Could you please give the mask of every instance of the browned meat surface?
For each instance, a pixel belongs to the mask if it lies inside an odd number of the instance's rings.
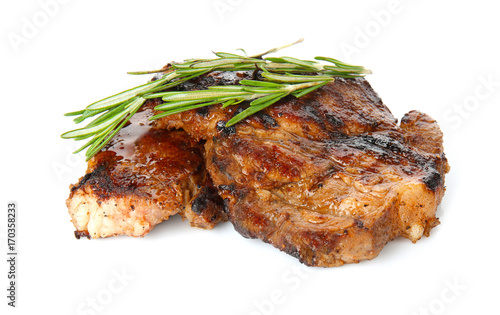
[[[150,122],[145,119],[153,114],[152,108],[157,100],[149,102],[128,127],[124,128],[108,147],[90,161],[88,172],[72,190],[68,205],[78,234],[100,237],[119,234],[144,235],[156,224],[179,212],[194,225],[209,228],[226,217],[220,206],[223,197],[224,210],[237,231],[246,237],[258,238],[294,256],[309,266],[335,266],[375,258],[389,240],[402,236],[415,242],[440,223],[434,214],[444,194],[444,178],[449,168],[442,146],[442,134],[436,122],[425,114],[415,111],[407,113],[399,124],[365,79],[340,79],[300,99],[289,97],[232,127],[226,128],[224,123],[247,106],[243,104],[225,109],[215,106],[189,111]],[[177,90],[197,90],[212,85],[237,84],[238,80],[259,77],[257,72],[215,73],[183,83]]]
[[[442,148],[442,134],[436,122],[426,115],[414,110],[404,116],[400,125],[365,79],[337,79],[336,81],[300,99],[290,97],[230,128],[224,128],[224,123],[245,106],[222,109],[216,106],[191,111],[164,118],[156,123],[158,128],[182,128],[195,138],[205,140],[205,160],[211,177],[225,203],[229,218],[239,233],[246,237],[258,238],[298,258],[302,262],[311,266],[335,266],[375,258],[387,242],[399,236],[403,236],[415,242],[439,223],[435,213],[444,193],[444,177],[449,168]],[[207,85],[232,83],[255,74],[247,73],[235,75],[214,73],[208,76],[180,87],[180,89],[200,89]]]
[[[228,219],[222,209],[222,201],[207,174],[203,157],[203,145],[193,140],[188,134],[181,130],[173,131],[157,129],[148,120],[157,101],[151,101],[143,106],[143,110],[132,117],[130,124],[121,130],[108,146],[89,161],[87,173],[77,184],[71,186],[71,192],[67,204],[72,221],[76,229],[75,235],[96,238],[124,234],[134,236],[144,236],[157,224],[178,213],[189,220],[192,226],[210,229],[219,222]]]

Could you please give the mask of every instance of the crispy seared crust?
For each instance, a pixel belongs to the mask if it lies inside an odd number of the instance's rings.
[[[108,194],[119,195],[124,204],[118,208],[127,209],[130,195],[146,211],[119,229],[130,235],[141,235],[139,221],[151,226],[184,208],[181,214],[194,225],[209,228],[224,218],[216,192],[223,198],[225,211],[237,231],[245,237],[258,238],[295,257],[307,265],[329,267],[375,258],[387,242],[401,235],[415,242],[440,223],[434,214],[445,192],[444,179],[449,167],[442,147],[442,134],[436,122],[427,115],[416,111],[409,112],[403,117],[400,125],[365,79],[353,79],[339,79],[301,98],[288,97],[232,127],[226,128],[224,123],[249,105],[245,104],[224,109],[219,106],[198,109],[166,117],[150,123],[156,133],[167,132],[160,140],[145,141],[143,150],[158,143],[167,146],[157,150],[172,153],[168,158],[185,162],[161,169],[157,175],[170,181],[169,189],[157,190],[155,180],[145,185],[148,190],[159,191],[151,198],[137,194],[145,186],[127,183],[127,178],[142,179],[142,172],[152,166],[137,169],[120,159],[118,165],[114,159],[115,144],[95,157],[89,165],[89,172],[73,189],[69,200],[70,214],[77,195],[94,196],[101,209],[95,213],[102,216],[102,203],[106,202],[106,209],[112,208],[115,200]],[[242,79],[261,79],[256,72],[212,73],[179,85],[178,90],[204,89],[211,85],[235,84]],[[90,221],[83,210],[72,215],[79,236],[85,236],[85,229],[77,224]],[[204,142],[204,148],[193,142],[183,147],[175,138],[186,138],[182,131],[165,132],[173,129],[184,129],[194,140]],[[107,219],[94,220],[100,223],[101,236],[114,235],[104,228]],[[206,165],[211,179],[201,170],[190,166]],[[115,164],[131,172],[119,176]],[[131,217],[130,210],[115,217]],[[146,106],[145,115],[152,115],[151,106]],[[166,207],[160,200],[168,200],[172,207]]]
[[[77,231],[74,236],[105,237],[122,234],[134,236],[144,236],[157,224],[180,212],[193,226],[210,229],[217,223],[226,219],[226,215],[222,210],[222,201],[215,191],[205,169],[202,144],[194,141],[188,134],[180,130],[169,131],[155,128],[148,120],[152,113],[152,108],[157,101],[150,101],[132,119],[130,124],[124,128],[120,132],[106,148],[89,161],[87,173],[76,185],[71,186],[71,192],[67,203],[70,215]],[[211,200],[200,207],[199,198]]]
[[[442,134],[436,122],[427,115],[414,111],[405,115],[400,126],[365,79],[337,79],[336,81],[300,99],[290,97],[230,128],[223,127],[226,121],[242,110],[245,106],[222,109],[216,106],[200,111],[195,110],[164,118],[157,124],[167,128],[183,128],[196,139],[206,139],[205,150],[207,168],[224,201],[231,222],[242,236],[261,239],[298,258],[309,266],[335,266],[375,258],[387,242],[401,235],[415,242],[440,223],[434,215],[444,193],[444,176],[449,168],[442,147]],[[230,74],[212,74],[210,80],[202,79],[194,85],[200,88],[212,84],[221,84]]]

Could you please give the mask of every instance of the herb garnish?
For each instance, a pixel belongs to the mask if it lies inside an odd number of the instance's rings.
[[[227,122],[226,126],[231,126],[251,115],[275,103],[287,95],[292,95],[299,98],[333,81],[335,77],[353,78],[372,73],[362,66],[350,65],[335,59],[326,57],[314,57],[315,61],[297,59],[290,57],[263,57],[268,54],[302,41],[302,39],[292,44],[272,49],[261,54],[250,56],[221,52],[213,53],[218,57],[213,59],[190,59],[180,63],[173,63],[160,70],[128,73],[136,74],[163,73],[159,79],[106,98],[90,105],[84,110],[65,114],[65,116],[78,116],[73,120],[78,124],[91,117],[98,116],[85,127],[64,133],[61,138],[80,140],[92,138],[74,153],[87,149],[86,155],[87,161],[103,148],[141,107],[147,99],[162,98],[163,102],[154,109],[162,112],[150,118],[152,120],[188,110],[217,104],[221,104],[225,107],[238,104],[244,101],[249,101],[249,107],[235,116]],[[212,86],[205,90],[189,91],[168,91],[173,87],[186,81],[213,71],[247,71],[260,69],[263,80],[240,80],[239,85],[223,86]],[[329,64],[318,62],[323,60]]]

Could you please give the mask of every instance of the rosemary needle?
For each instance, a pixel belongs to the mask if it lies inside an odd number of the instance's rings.
[[[161,78],[103,99],[90,105],[83,110],[67,113],[66,116],[75,116],[74,121],[78,124],[94,116],[94,120],[82,128],[63,133],[61,138],[78,140],[91,139],[74,153],[87,149],[86,155],[88,161],[109,142],[149,98],[161,98],[164,102],[155,108],[159,113],[149,119],[155,119],[197,108],[219,104],[225,107],[235,105],[247,100],[250,106],[229,120],[226,125],[231,127],[249,116],[275,103],[287,95],[301,97],[333,81],[335,77],[353,78],[370,74],[371,71],[361,66],[354,66],[329,57],[315,57],[315,60],[303,60],[287,56],[263,58],[264,56],[302,41],[302,39],[292,44],[271,49],[263,53],[249,56],[215,51],[216,59],[190,59],[180,63],[172,63],[159,70],[134,72],[128,72],[132,74],[164,73]],[[250,70],[260,70],[264,80],[243,80],[233,86],[211,86],[205,90],[191,91],[172,91],[171,88],[186,81],[213,71],[247,71]]]

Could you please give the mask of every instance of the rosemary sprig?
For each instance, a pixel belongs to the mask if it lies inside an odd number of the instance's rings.
[[[334,78],[327,76],[315,76],[317,77],[294,75],[279,75],[268,73],[263,73],[262,76],[271,81],[245,80],[240,81],[240,86],[212,86],[205,90],[181,92],[170,91],[166,92],[156,93],[144,97],[147,98],[161,98],[165,102],[157,106],[155,109],[163,112],[152,117],[151,119],[156,119],[195,108],[207,106],[220,103],[225,107],[238,104],[244,101],[251,101],[248,108],[235,116],[226,123],[226,126],[231,126],[251,115],[273,104],[289,94],[299,97],[304,95],[332,81]]]
[[[188,110],[222,103],[223,107],[235,105],[245,101],[249,101],[249,107],[229,120],[226,125],[231,126],[253,114],[275,103],[287,95],[302,97],[339,77],[350,78],[363,76],[372,72],[363,67],[350,65],[335,59],[326,57],[315,57],[315,61],[298,59],[290,57],[274,57],[262,58],[268,54],[294,44],[268,50],[264,53],[250,56],[215,51],[216,59],[190,59],[180,63],[173,63],[162,69],[151,71],[133,72],[129,74],[163,73],[163,76],[159,79],[125,91],[91,104],[86,109],[65,114],[67,116],[78,116],[73,120],[78,124],[92,117],[98,116],[84,127],[64,133],[61,138],[80,140],[91,138],[74,153],[87,149],[86,155],[87,161],[103,148],[141,107],[147,99],[162,98],[163,102],[154,109],[162,112],[151,117],[152,120]],[[215,71],[244,71],[246,70],[260,70],[263,80],[242,80],[239,85],[229,86],[211,86],[207,90],[191,91],[170,91],[171,88],[193,78]]]

